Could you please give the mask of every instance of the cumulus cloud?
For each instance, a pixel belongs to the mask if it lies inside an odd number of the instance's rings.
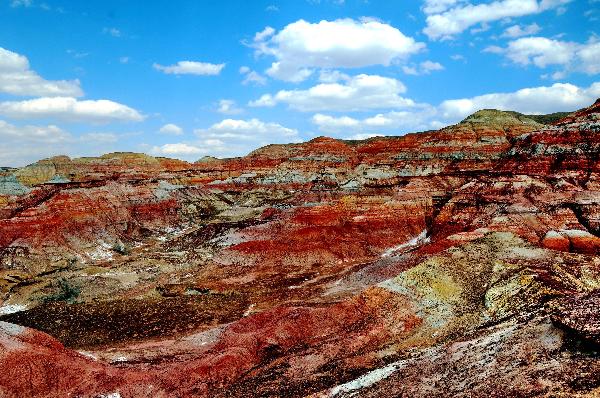
[[[184,130],[175,124],[169,123],[164,125],[159,129],[159,132],[163,134],[176,135],[182,135]]]
[[[354,140],[364,140],[375,137],[382,136],[385,134],[373,133],[357,133],[345,138],[345,139]]]
[[[321,70],[319,74],[318,80],[323,83],[334,83],[342,81],[347,81],[352,80],[350,76],[346,74],[336,70]]]
[[[510,93],[494,93],[468,98],[443,101],[439,107],[440,114],[446,119],[456,120],[467,116],[478,110],[488,108],[517,111],[526,114],[544,114],[562,111],[572,111],[592,104],[600,95],[600,82],[596,82],[585,89],[571,84],[556,83],[551,86],[545,86],[523,89]]]
[[[419,73],[416,67],[406,65],[402,67],[403,72],[408,75],[419,75]]]
[[[444,70],[444,67],[440,63],[427,60],[427,61],[422,62],[420,65],[422,71],[426,74],[430,73],[433,71],[437,71]]]
[[[420,51],[426,46],[405,35],[395,27],[378,21],[365,19],[358,21],[350,19],[341,19],[332,21],[325,20],[315,23],[300,20],[288,25],[278,32],[269,27],[256,34],[251,45],[258,55],[273,56],[275,60],[266,72],[270,77],[292,82],[301,82],[313,73],[315,69],[356,68],[374,65],[382,65],[387,66]]]
[[[38,142],[39,143],[54,143],[67,141],[72,136],[62,129],[54,125],[42,126],[29,125],[19,126],[14,125],[0,119],[0,136],[2,140],[15,139]]]
[[[258,119],[255,118],[247,120],[226,119],[218,123],[214,124],[209,129],[199,129],[195,131],[200,137],[219,138],[230,138],[246,140],[253,140],[255,136],[271,137],[275,139],[282,137],[295,137],[299,134],[297,130],[288,128],[276,123],[269,123],[261,121]]]
[[[450,39],[473,26],[508,18],[520,17],[533,14],[537,14],[547,10],[560,7],[572,1],[570,0],[498,0],[487,3],[474,5],[466,1],[439,0],[441,1],[428,1],[423,9],[427,15],[426,26],[423,31],[432,40],[445,39]]]
[[[153,65],[154,69],[161,71],[166,74],[174,74],[179,75],[183,74],[200,75],[219,75],[225,65],[224,63],[219,64],[191,61],[178,61],[175,65],[165,66],[155,63]]]
[[[63,80],[53,81],[45,80],[34,71],[30,69],[30,65],[27,57],[0,47],[0,92],[13,95],[26,96],[69,96],[78,97],[83,95],[79,80]]]
[[[574,71],[582,72],[590,75],[600,73],[600,42],[592,40],[587,43],[580,43],[556,40],[543,37],[524,37],[510,42],[506,48],[502,48],[497,46],[490,46],[484,51],[495,53],[502,54],[514,63],[522,66],[533,65],[540,68],[545,68],[552,65],[561,66],[564,70],[555,75],[560,78],[566,75],[567,72]]]
[[[83,95],[79,80],[70,80],[50,81],[44,79],[31,69],[27,57],[0,47],[0,92],[14,95],[39,97],[34,99],[19,101],[6,101],[0,102],[0,115],[16,119],[56,119],[66,121],[100,123],[105,123],[119,121],[142,121],[145,117],[134,109],[110,100],[79,100],[75,98]]]
[[[383,113],[360,119],[353,118],[348,116],[334,117],[329,115],[319,114],[314,115],[311,120],[318,128],[322,132],[355,139],[355,137],[362,136],[368,137],[369,136],[385,134],[399,134],[414,131],[419,131],[439,128],[446,125],[438,120],[437,110],[431,106],[424,106],[418,109],[407,111],[394,111]]]
[[[541,27],[535,23],[521,27],[520,25],[514,25],[507,28],[503,31],[502,37],[515,38],[526,36],[535,35],[541,31]]]
[[[3,143],[0,146],[0,166],[22,166],[43,158],[64,153],[67,144],[73,140],[71,134],[57,126],[53,125],[40,126],[34,125],[25,125],[19,126],[0,119],[0,141]]]
[[[274,95],[266,94],[255,101],[250,102],[250,106],[258,107],[273,106],[279,103],[287,104],[290,108],[305,112],[312,111],[359,111],[373,109],[405,108],[414,106],[415,102],[400,95],[406,91],[404,84],[396,79],[373,75],[359,74],[342,83],[321,83],[306,90],[281,90]]]
[[[244,79],[241,83],[245,85],[252,84],[260,86],[266,84],[267,78],[259,73],[253,70],[246,66],[242,66],[239,70],[240,74],[244,75]]]
[[[179,157],[183,156],[186,157],[190,155],[198,155],[204,153],[203,149],[195,146],[184,143],[173,143],[171,144],[167,144],[160,146],[155,146],[150,150],[151,154],[156,155],[172,156]]]
[[[361,126],[361,122],[354,118],[348,116],[334,117],[329,115],[319,114],[315,114],[312,118],[312,122],[319,127],[319,130],[330,133],[336,133],[342,131],[350,130],[354,130]]]
[[[217,112],[230,115],[242,113],[243,109],[239,108],[236,103],[236,101],[227,99],[222,99],[219,101],[219,105],[217,111]]]
[[[443,65],[437,62],[432,61],[429,60],[422,62],[418,65],[406,65],[402,67],[403,73],[410,75],[424,75],[429,74],[434,71],[440,71],[445,69]]]
[[[57,119],[72,122],[86,122],[97,123],[120,122],[132,121],[136,122],[144,120],[144,116],[134,109],[122,104],[108,100],[80,100],[70,97],[44,97],[22,101],[10,101],[0,102],[0,115],[17,119]]]
[[[441,13],[459,4],[467,2],[464,0],[425,0],[422,9],[427,14],[432,14]]]

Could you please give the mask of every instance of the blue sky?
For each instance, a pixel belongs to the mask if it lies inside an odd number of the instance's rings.
[[[600,0],[435,0],[413,1],[344,0],[162,1],[108,1],[0,0],[0,166],[21,166],[52,155],[94,156],[113,151],[132,151],[191,160],[207,155],[222,157],[243,155],[265,144],[303,141],[322,135],[344,138],[363,138],[375,135],[397,135],[449,125],[482,108],[512,109],[526,113],[544,113],[579,109],[600,98],[600,38],[596,28],[600,19]]]

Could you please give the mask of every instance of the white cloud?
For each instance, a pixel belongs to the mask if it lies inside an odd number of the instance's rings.
[[[577,58],[581,61],[580,70],[588,74],[595,74],[600,73],[600,42],[596,42],[588,45],[581,48],[577,51]]]
[[[159,132],[163,134],[176,135],[182,135],[184,130],[175,124],[169,123],[164,125],[159,129]]]
[[[164,66],[156,63],[152,64],[154,68],[167,74],[174,74],[178,75],[180,74],[203,75],[218,75],[226,65],[224,63],[218,64],[190,61],[178,61],[176,65]]]
[[[429,74],[434,71],[440,71],[445,69],[443,65],[437,62],[432,61],[429,60],[422,62],[418,65],[412,65],[410,66],[406,65],[402,67],[403,73],[410,75],[424,75]]]
[[[472,28],[470,31],[473,35],[474,34],[485,32],[489,30],[491,28],[489,24],[485,22],[482,22],[479,27]]]
[[[243,109],[237,107],[236,102],[237,101],[225,99],[221,99],[219,102],[219,106],[217,110],[217,112],[224,114],[230,114],[228,115],[238,114],[243,112]]]
[[[570,0],[498,0],[487,3],[474,5],[465,1],[432,1],[423,9],[427,15],[426,21],[427,25],[423,31],[430,39],[449,39],[475,25],[487,23],[507,18],[520,17],[539,13],[553,8],[557,8],[572,1]]]
[[[600,82],[596,82],[586,88],[581,88],[571,84],[556,83],[551,86],[546,86],[522,89],[511,93],[494,93],[468,98],[443,101],[439,108],[441,116],[447,119],[456,120],[467,116],[478,110],[487,108],[517,111],[526,114],[544,114],[562,111],[572,111],[592,104],[600,95]]]
[[[0,114],[9,117],[17,119],[43,119],[47,118],[58,119],[66,121],[80,122],[103,123],[121,121],[142,121],[145,117],[136,110],[122,104],[108,100],[79,100],[69,97],[45,97],[22,101],[10,101],[0,102]]]
[[[434,14],[441,13],[449,9],[458,4],[465,3],[467,0],[425,0],[424,2],[423,11],[427,14]]]
[[[323,83],[336,83],[342,81],[348,81],[352,78],[348,75],[336,70],[321,70],[319,76],[319,81]]]
[[[283,126],[277,123],[267,122],[254,118],[245,120],[230,119],[226,119],[214,124],[208,128],[194,130],[199,140],[196,145],[205,149],[205,154],[215,156],[223,157],[242,156],[257,148],[270,144],[297,142],[299,141],[299,134],[297,130]]]
[[[403,72],[408,75],[418,75],[419,73],[416,67],[412,66],[408,66],[406,65],[402,67]]]
[[[174,156],[181,156],[198,155],[206,152],[201,148],[191,145],[184,143],[173,143],[171,144],[167,144],[160,146],[155,146],[150,150],[151,154],[155,155]]]
[[[422,72],[423,73],[428,74],[432,72],[433,71],[437,71],[444,70],[444,67],[440,63],[427,60],[427,61],[422,62],[420,65]]]
[[[31,70],[28,59],[24,56],[0,47],[0,92],[14,95],[29,96],[82,96],[83,94],[78,80],[71,80],[49,81],[42,78],[35,72]]]
[[[505,54],[510,59],[515,63],[522,65],[526,65],[533,64],[541,68],[554,64],[559,64],[563,65],[569,63],[575,51],[576,43],[565,42],[549,39],[542,37],[530,37],[523,38],[510,42]]]
[[[122,57],[120,57],[119,60],[120,63],[125,64],[129,63],[130,59],[130,57],[124,56]]]
[[[312,122],[319,127],[319,130],[331,133],[335,133],[346,130],[353,130],[360,126],[361,122],[354,118],[347,116],[335,117],[327,115],[321,114],[315,114],[312,118]]]
[[[541,27],[535,23],[521,27],[520,25],[514,25],[506,28],[501,37],[515,38],[537,34],[541,31]]]
[[[504,53],[504,49],[502,47],[495,45],[491,45],[482,50],[485,52],[497,54],[502,54]]]
[[[386,113],[382,113],[361,119],[356,119],[348,116],[334,117],[329,115],[319,114],[314,115],[311,120],[318,128],[322,132],[355,139],[356,135],[370,136],[384,134],[399,134],[414,131],[419,131],[433,129],[445,125],[437,119],[437,111],[434,107],[428,106],[424,106],[418,109],[407,111],[393,111]]]
[[[257,72],[255,71],[250,71],[245,77],[242,83],[245,85],[252,83],[258,85],[265,85],[266,83],[266,78]]]
[[[251,140],[256,136],[260,136],[277,138],[282,137],[288,137],[292,138],[297,136],[298,130],[288,128],[276,123],[267,123],[255,118],[247,120],[226,119],[218,123],[214,124],[209,129],[199,129],[195,131],[200,137],[221,138],[231,138],[247,140]]]
[[[277,104],[277,100],[270,94],[263,94],[259,99],[252,101],[251,101],[247,104],[252,107],[272,107],[276,105]]]
[[[11,138],[28,141],[32,141],[40,143],[53,143],[66,141],[71,137],[69,133],[54,125],[42,126],[27,125],[23,126],[16,126],[0,119],[0,136],[3,141]]]
[[[275,29],[269,26],[262,30],[264,31],[258,32],[256,33],[254,37],[254,42],[258,43],[261,42],[274,35],[275,31]]]
[[[393,26],[375,20],[364,20],[341,19],[333,21],[321,21],[317,23],[311,23],[301,20],[291,23],[278,32],[269,27],[255,35],[252,45],[258,55],[273,56],[276,60],[266,72],[270,77],[293,82],[298,82],[304,80],[313,73],[315,68],[356,68],[374,65],[382,65],[387,66],[422,50],[426,46],[405,35]]]
[[[592,40],[584,44],[573,42],[562,41],[543,37],[524,37],[510,42],[506,48],[502,48],[497,46],[489,46],[485,51],[493,53],[503,54],[514,63],[523,66],[534,65],[540,68],[545,68],[552,65],[557,65],[563,67],[564,71],[559,72],[556,76],[564,77],[570,71],[579,71],[590,75],[600,73],[600,42]]]
[[[42,126],[30,125],[19,126],[0,120],[0,141],[3,143],[0,146],[0,166],[8,166],[17,167],[26,165],[42,158],[57,155],[65,152],[68,144],[74,140],[71,134],[57,126],[53,125]]]
[[[358,134],[354,134],[346,138],[346,139],[355,140],[364,140],[375,137],[382,136],[383,136],[383,134],[375,133],[356,133]]]
[[[252,102],[248,105],[256,107],[273,106],[279,103],[288,104],[290,108],[302,111],[357,111],[373,109],[383,109],[413,107],[415,102],[400,95],[406,91],[406,87],[398,80],[381,76],[361,74],[353,77],[345,83],[322,83],[305,90],[282,90],[274,95],[267,94]]]
[[[240,74],[245,75],[244,79],[241,83],[245,85],[249,84],[262,85],[266,84],[267,79],[263,76],[257,72],[252,70],[246,66],[242,66],[239,70]]]
[[[283,64],[280,62],[274,62],[269,69],[266,70],[266,74],[273,78],[295,83],[301,82],[305,80],[312,75],[314,71],[308,68],[295,68],[291,65]]]

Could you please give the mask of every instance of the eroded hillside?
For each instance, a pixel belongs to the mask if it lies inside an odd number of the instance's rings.
[[[355,396],[415,397],[598,396],[600,392],[600,363],[598,359],[600,283],[600,102],[558,120],[490,110],[480,111],[456,125],[436,131],[358,141],[318,138],[306,143],[268,146],[237,159],[206,158],[194,163],[120,152],[96,158],[51,158],[20,169],[0,170],[0,314],[0,396],[41,396],[201,397],[296,396],[332,397]]]

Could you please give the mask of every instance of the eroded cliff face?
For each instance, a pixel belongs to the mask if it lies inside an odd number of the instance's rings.
[[[599,102],[547,126],[517,113],[483,110],[450,127],[437,131],[357,141],[318,138],[306,143],[266,146],[243,158],[221,160],[210,157],[194,163],[123,153],[80,159],[56,157],[23,168],[0,170],[0,287],[3,300],[0,312],[0,396],[119,396],[123,397],[198,396],[413,396],[597,396],[600,392],[597,310],[600,275],[600,106]]]

